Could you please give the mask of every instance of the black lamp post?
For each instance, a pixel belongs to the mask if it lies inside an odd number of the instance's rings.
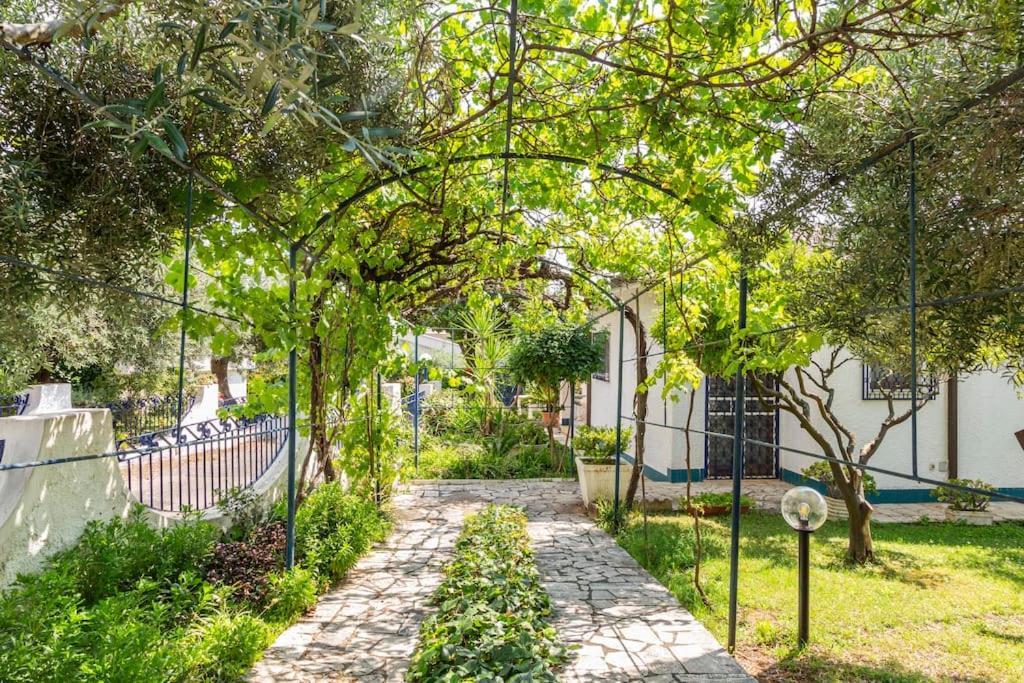
[[[783,517],[790,526],[798,532],[798,635],[797,640],[799,648],[805,646],[809,640],[809,549],[810,535],[827,520],[827,505],[820,493],[808,487],[794,487],[785,494],[781,503]]]

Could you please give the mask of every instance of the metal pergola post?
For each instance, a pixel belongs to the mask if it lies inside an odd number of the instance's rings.
[[[619,528],[620,500],[620,488],[622,445],[622,414],[623,380],[624,331],[625,315],[625,306],[624,302],[618,302],[619,313],[618,320],[619,327],[618,354],[617,364],[618,370],[616,415],[616,437],[615,470],[613,496],[613,520],[614,528],[617,532]]]
[[[182,317],[180,329],[179,358],[178,373],[175,440],[179,439],[181,434],[183,414],[184,372],[190,287],[189,286],[192,218],[193,210],[193,193],[194,185],[193,176],[190,172],[188,179],[186,199],[183,278],[181,306]]]
[[[909,171],[908,214],[909,303],[910,369],[911,401],[911,470],[914,477],[918,476],[918,413],[917,409],[919,386],[918,375],[917,330],[916,239],[917,228],[916,223],[916,160],[915,139],[911,137],[909,143]]]
[[[733,652],[736,646],[737,608],[740,529],[740,507],[744,452],[745,384],[745,359],[741,351],[741,355],[735,378],[734,430],[732,474],[732,503],[729,583],[728,634],[728,651]],[[741,337],[741,347],[745,344],[741,336],[746,327],[748,287],[746,271],[742,269],[739,280],[739,300],[738,327]]]
[[[414,432],[413,436],[414,448],[414,469],[418,470],[418,464],[420,445],[419,441],[420,393],[419,347],[419,334],[414,335],[414,385],[413,408],[413,422]]]
[[[570,407],[569,428],[568,468],[567,471],[571,473],[574,462],[574,445],[575,411],[575,389],[576,385],[575,381],[570,381],[569,386]]]
[[[289,570],[294,566],[295,554],[296,475],[296,464],[297,378],[297,336],[292,341],[288,359],[288,464],[287,487],[287,514],[285,565]],[[289,245],[289,309],[290,323],[293,327],[293,331],[298,331],[295,323],[296,307],[296,266],[298,247],[295,242]]]

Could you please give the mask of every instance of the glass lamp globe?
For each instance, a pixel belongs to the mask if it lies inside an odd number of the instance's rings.
[[[823,525],[827,518],[827,507],[826,502],[822,495],[812,488],[802,486],[793,488],[786,492],[781,501],[781,511],[786,522],[795,530],[814,531]]]

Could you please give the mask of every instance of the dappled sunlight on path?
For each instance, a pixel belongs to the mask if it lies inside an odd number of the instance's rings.
[[[398,526],[387,542],[360,561],[343,584],[323,598],[314,612],[283,633],[253,672],[252,681],[401,681],[417,641],[419,625],[433,609],[429,604],[465,515],[489,502],[522,505],[529,517],[528,527],[542,580],[553,601],[552,623],[565,643],[574,647],[571,662],[557,674],[563,681],[753,681],[707,630],[679,605],[675,598],[581,511],[577,483],[564,480],[522,480],[518,481],[447,481],[413,482],[394,498]]]

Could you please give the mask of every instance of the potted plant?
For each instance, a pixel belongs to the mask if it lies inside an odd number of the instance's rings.
[[[825,461],[819,461],[803,469],[800,473],[807,478],[817,480],[825,486],[826,490],[825,498],[828,512],[828,518],[835,520],[848,520],[848,513],[845,502],[839,489],[835,483],[832,470],[830,464]],[[865,495],[876,493],[877,487],[874,479],[868,472],[862,472],[863,489]]]
[[[573,444],[576,455],[575,460],[584,504],[589,507],[596,504],[598,500],[612,500],[615,484],[615,461],[616,445],[615,428],[582,426],[577,429],[573,439]],[[627,489],[633,465],[620,459],[619,488],[619,497],[621,501]],[[623,428],[621,436],[622,443],[627,443],[631,436],[631,428]]]
[[[987,495],[939,485],[933,492],[934,497],[948,505],[945,515],[947,521],[959,522],[974,525],[989,525],[993,523],[993,515],[988,509],[992,497]],[[969,487],[986,491],[993,491],[994,487],[984,481],[954,478],[949,480],[950,484]]]
[[[554,428],[558,426],[561,407],[561,391],[564,383],[582,383],[603,366],[603,340],[593,335],[590,325],[580,325],[559,321],[519,335],[508,357],[506,368],[516,380],[527,385],[533,398],[541,402],[543,409],[541,420],[548,432],[550,457],[553,466],[559,469],[562,465],[562,460],[555,451]]]

